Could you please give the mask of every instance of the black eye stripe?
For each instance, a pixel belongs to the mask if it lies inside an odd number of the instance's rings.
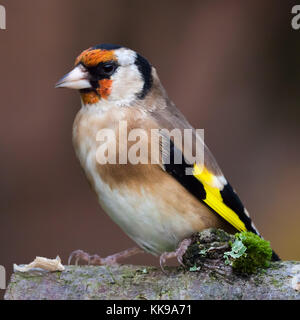
[[[94,81],[100,80],[103,79],[109,79],[111,75],[115,72],[118,67],[117,63],[113,61],[108,61],[110,62],[102,62],[100,63],[96,66],[90,67],[86,67],[89,72],[91,76],[91,80]]]

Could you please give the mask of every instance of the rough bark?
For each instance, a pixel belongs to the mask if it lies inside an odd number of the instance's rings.
[[[300,268],[300,262],[274,262],[266,272],[260,272],[250,277],[231,275],[230,278],[208,270],[193,272],[180,270],[176,268],[167,268],[167,275],[157,268],[127,265],[111,266],[67,266],[64,272],[52,272],[34,270],[26,273],[17,272],[13,274],[4,298],[10,300],[20,299],[24,300],[35,299],[194,299],[198,300],[207,299],[300,299],[300,292],[296,290],[293,282],[296,270]]]
[[[20,299],[27,300],[32,299],[177,299],[181,300],[188,299],[196,300],[211,299],[300,299],[300,262],[292,261],[274,262],[266,269],[258,269],[257,273],[250,275],[238,274],[228,265],[224,264],[224,252],[230,250],[230,241],[234,240],[233,236],[216,229],[209,229],[192,236],[192,242],[183,258],[186,269],[179,267],[166,268],[166,274],[156,267],[126,265],[104,266],[67,266],[63,272],[53,272],[37,269],[26,272],[17,272],[13,274],[4,298],[9,300]]]

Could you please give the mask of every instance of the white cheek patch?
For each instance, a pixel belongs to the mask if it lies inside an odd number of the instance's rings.
[[[137,94],[142,91],[144,84],[142,77],[136,65],[134,64],[124,66],[120,66],[113,76],[111,78],[112,82],[112,86],[110,96],[109,94],[108,100],[113,101],[119,105],[127,105],[136,99]]]
[[[136,57],[136,52],[135,52],[132,50],[126,48],[123,48],[116,50],[115,53],[116,56],[118,61],[121,66],[125,66],[129,65],[134,64]]]

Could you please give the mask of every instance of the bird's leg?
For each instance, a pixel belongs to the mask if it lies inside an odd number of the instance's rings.
[[[96,254],[92,255],[90,255],[84,251],[80,250],[73,251],[70,255],[68,260],[68,264],[70,265],[73,258],[75,258],[75,265],[77,265],[79,260],[87,262],[90,265],[110,265],[117,264],[120,259],[122,259],[127,258],[136,254],[142,253],[145,252],[141,249],[137,247],[132,247],[134,248],[131,248],[103,258]]]
[[[172,258],[177,258],[177,261],[183,266],[184,266],[182,258],[186,251],[188,247],[191,243],[191,239],[184,239],[179,245],[176,251],[170,252],[165,252],[161,254],[160,259],[160,265],[163,272],[165,272],[164,267],[166,260]]]

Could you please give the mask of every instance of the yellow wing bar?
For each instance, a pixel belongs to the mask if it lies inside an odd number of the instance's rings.
[[[220,189],[215,181],[217,177],[207,170],[205,167],[201,168],[195,163],[194,168],[193,175],[202,183],[206,193],[206,198],[202,200],[212,209],[228,222],[232,225],[239,231],[245,231],[247,230],[245,225],[236,213],[224,203],[221,193],[222,189]]]

